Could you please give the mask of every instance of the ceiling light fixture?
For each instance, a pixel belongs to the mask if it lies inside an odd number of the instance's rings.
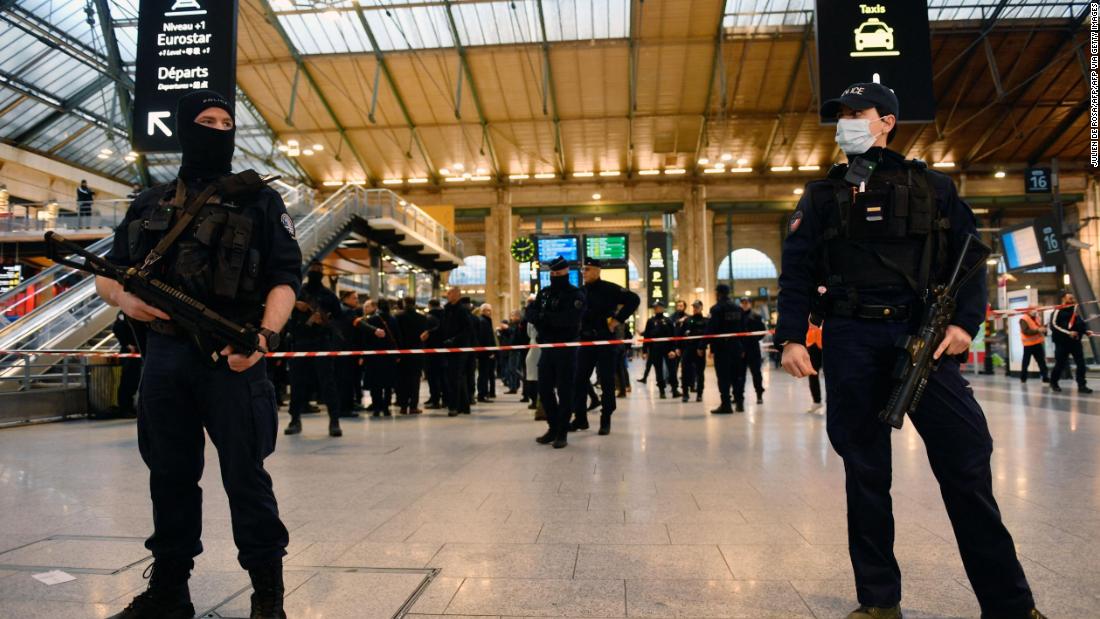
[[[799,171],[816,171],[820,170],[820,165],[802,165],[797,167]]]
[[[728,153],[726,153],[721,155],[720,160],[721,158],[721,161],[727,162],[733,159],[732,155]]]
[[[702,165],[706,165],[710,163],[710,162],[709,158],[703,157],[699,159],[698,160],[698,164]]]
[[[956,164],[952,161],[942,161],[933,163],[933,167],[938,168],[953,168]]]
[[[793,170],[792,166],[774,166],[770,168],[772,172],[789,172]]]
[[[334,187],[341,186],[345,183],[342,181],[336,181],[332,180],[334,181],[325,181],[323,182],[323,186],[330,187]]]
[[[714,167],[716,168],[708,168],[703,170],[703,174],[713,174],[724,173],[726,169],[722,168]]]
[[[531,177],[527,174],[513,174],[509,176],[509,180],[525,180]]]
[[[450,166],[456,170],[462,171],[464,168],[464,164],[460,163],[455,163]]]
[[[102,148],[100,152],[101,154],[108,155],[108,156],[114,154],[113,150],[109,148]]]
[[[363,186],[367,184],[367,181],[364,179],[357,179],[355,180],[351,180],[347,181],[347,184],[355,186]]]
[[[429,182],[429,179],[424,177],[418,177],[414,178],[410,178],[405,181],[409,184],[425,184]]]
[[[594,172],[587,171],[585,172],[574,172],[573,177],[576,178],[588,178],[594,176]]]
[[[737,167],[735,168],[731,168],[729,171],[733,173],[751,173],[754,169],[751,167]]]
[[[556,173],[536,173],[534,176],[535,179],[543,180],[556,178]]]
[[[449,169],[447,168],[443,168],[439,170],[439,174],[442,176],[449,176],[451,173]]]
[[[454,183],[459,182],[465,182],[468,178],[461,176],[452,176],[444,178],[445,183],[446,182]]]
[[[320,152],[324,150],[324,145],[319,143],[313,145],[312,149],[316,152]]]
[[[641,170],[637,173],[641,176],[645,176],[658,175],[661,173],[660,170],[654,169],[649,169],[647,170]]]
[[[600,200],[602,197],[603,196],[599,193],[596,193],[592,194],[592,199],[596,201]]]
[[[737,160],[738,167],[739,166],[745,166],[748,162],[748,160],[744,158],[741,158]]]
[[[686,174],[686,169],[682,168],[669,168],[664,170],[664,175],[681,175]]]
[[[485,175],[476,175],[470,177],[469,180],[479,182],[491,181],[491,176]]]
[[[803,188],[796,188],[792,191],[794,195],[801,195],[805,192]]]
[[[994,176],[995,178],[1002,179],[1006,177],[1006,172],[1003,170],[999,170],[995,172]]]
[[[302,154],[305,156],[312,156],[315,152],[311,149],[306,149],[302,150]]]
[[[616,170],[610,171],[603,171],[599,173],[599,176],[604,177],[615,177],[620,175],[620,171]]]
[[[403,183],[403,179],[399,178],[391,178],[387,179],[384,179],[382,182],[383,185],[398,185]]]
[[[477,175],[481,176],[486,175],[488,174],[488,170],[486,168],[482,167],[478,167],[475,171]]]

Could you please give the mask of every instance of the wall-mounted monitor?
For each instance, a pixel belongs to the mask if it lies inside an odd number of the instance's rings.
[[[550,286],[550,272],[544,270],[539,272],[539,283],[540,289]],[[570,269],[569,274],[569,280],[572,285],[579,287],[581,284],[581,279],[579,271]]]
[[[538,258],[540,263],[546,266],[560,255],[568,261],[573,264],[580,262],[579,243],[579,237],[575,235],[557,235],[555,236],[541,236],[537,237]]]
[[[623,266],[627,263],[629,255],[628,246],[628,236],[624,234],[597,234],[593,235],[585,235],[585,258],[597,258],[602,261],[608,266]]]

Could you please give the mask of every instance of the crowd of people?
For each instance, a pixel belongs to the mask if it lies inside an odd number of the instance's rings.
[[[600,408],[600,432],[607,435],[616,400],[631,392],[628,364],[635,352],[629,343],[570,349],[560,377],[539,369],[545,350],[536,348],[431,354],[328,356],[271,360],[267,367],[280,405],[288,403],[290,420],[283,433],[290,435],[302,432],[301,415],[327,411],[330,436],[341,437],[340,419],[367,414],[377,417],[421,414],[426,410],[445,410],[450,417],[470,414],[477,404],[494,402],[499,392],[518,395],[540,421],[548,418],[543,380],[570,385],[554,408],[570,417],[566,432],[588,429],[587,413]],[[539,309],[535,294],[496,323],[491,304],[475,304],[456,287],[450,288],[442,299],[430,299],[425,309],[413,299],[361,298],[355,290],[334,291],[325,285],[322,264],[311,265],[277,350],[301,352],[404,350],[427,348],[495,348],[556,341],[548,322],[541,334],[537,323],[550,313]],[[724,395],[715,415],[743,411],[743,390],[750,374],[759,402],[764,390],[760,373],[760,335],[742,338],[645,343],[640,352],[646,363],[645,383],[651,370],[656,375],[659,397],[664,399],[668,388],[674,398],[702,400],[707,347],[716,355],[716,365]],[[640,301],[634,293],[598,278],[599,266],[586,265],[586,282],[579,297],[585,299],[577,319],[577,333],[562,341],[633,340],[632,322]],[[737,305],[728,299],[728,288],[720,287],[722,318],[711,324],[700,300],[678,303],[670,316],[662,302],[655,303],[642,334],[647,339],[741,331],[764,331],[764,324],[746,297]],[[422,384],[427,382],[426,400],[422,402]]]

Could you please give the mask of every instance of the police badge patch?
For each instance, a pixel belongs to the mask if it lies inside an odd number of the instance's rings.
[[[287,214],[285,213],[281,215],[280,220],[283,226],[287,231],[292,239],[296,239],[296,234],[294,224],[292,218]]]
[[[794,233],[798,228],[801,222],[803,214],[801,210],[796,210],[792,215],[789,224],[789,233]]]

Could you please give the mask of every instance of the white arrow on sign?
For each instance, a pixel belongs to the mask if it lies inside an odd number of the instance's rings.
[[[163,121],[163,119],[169,118],[172,112],[162,111],[157,112],[149,112],[148,119],[147,133],[149,136],[153,136],[158,128],[168,137],[173,137],[173,132]]]

